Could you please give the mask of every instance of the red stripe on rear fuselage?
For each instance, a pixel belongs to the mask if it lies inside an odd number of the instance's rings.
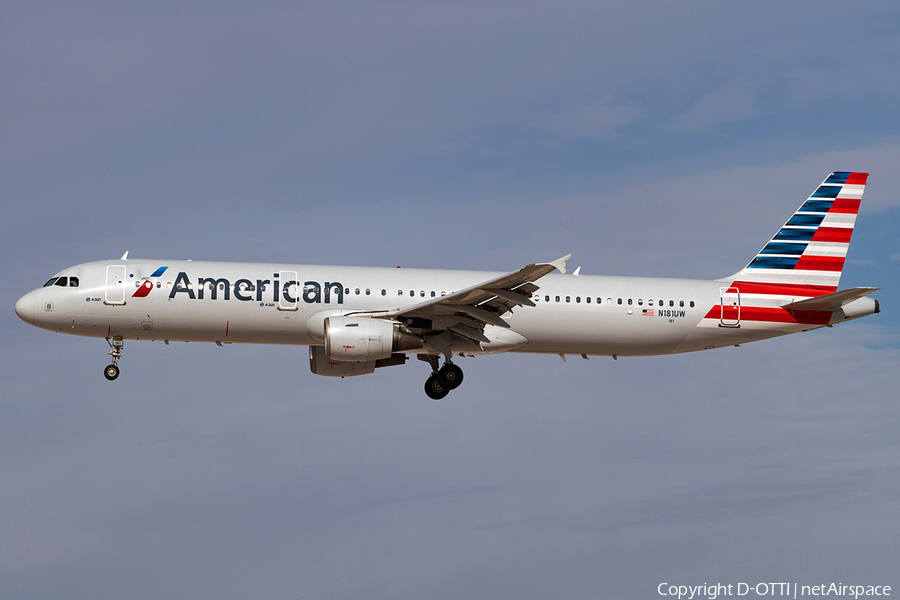
[[[788,310],[778,307],[759,307],[741,306],[739,316],[741,321],[806,324],[815,325],[824,325],[828,324],[832,313],[830,311]],[[721,305],[715,305],[704,318],[718,320],[723,316]],[[738,319],[737,309],[730,307],[726,307],[724,318],[733,321]]]

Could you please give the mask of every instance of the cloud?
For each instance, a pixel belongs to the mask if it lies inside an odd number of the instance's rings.
[[[641,114],[639,107],[624,105],[595,104],[554,114],[550,113],[542,116],[538,121],[538,127],[564,137],[575,139],[603,139],[622,132],[622,129],[635,122]]]
[[[696,101],[688,110],[671,121],[668,126],[671,130],[692,133],[710,133],[716,130],[716,126],[749,119],[756,113],[754,100],[748,93],[737,91],[724,91],[705,96]]]

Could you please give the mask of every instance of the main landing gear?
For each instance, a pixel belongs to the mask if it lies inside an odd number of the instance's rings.
[[[119,368],[117,364],[123,354],[123,337],[115,337],[111,339],[106,337],[106,339],[111,349],[108,353],[112,358],[112,364],[108,365],[104,370],[104,375],[106,379],[111,381],[116,379],[119,375]]]
[[[450,391],[458,387],[463,382],[463,372],[461,368],[451,362],[449,358],[445,358],[444,367],[438,368],[438,357],[431,355],[424,357],[420,357],[430,363],[432,367],[432,375],[425,381],[425,391],[429,398],[436,400],[440,400],[447,396]]]

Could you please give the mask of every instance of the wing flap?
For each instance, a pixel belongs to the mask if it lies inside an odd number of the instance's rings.
[[[450,327],[449,330],[461,336],[469,339],[475,342],[490,343],[490,339],[485,336],[481,330],[459,323]]]
[[[493,325],[504,328],[510,328],[509,324],[495,313],[475,306],[467,305],[454,305],[455,309],[469,315],[475,319],[484,323]]]
[[[496,295],[500,299],[505,300],[514,304],[534,307],[535,305],[528,297],[518,292],[517,290],[509,291],[501,289],[485,289],[486,292]]]

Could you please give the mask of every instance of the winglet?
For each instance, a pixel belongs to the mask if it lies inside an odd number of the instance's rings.
[[[562,274],[566,274],[566,264],[568,260],[574,255],[569,254],[556,260],[548,263],[558,269]]]
[[[129,251],[126,251],[123,255],[120,260],[127,260]]]

